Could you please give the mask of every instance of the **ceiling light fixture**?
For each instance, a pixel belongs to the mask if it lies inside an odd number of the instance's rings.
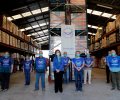
[[[11,17],[7,17],[8,20],[11,21],[14,19]]]
[[[114,9],[111,7],[99,4],[97,4],[97,6],[109,9]]]
[[[23,17],[19,14],[17,15],[12,16],[12,17],[14,20],[22,18]]]

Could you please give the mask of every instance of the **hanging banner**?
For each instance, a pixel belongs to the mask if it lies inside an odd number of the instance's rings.
[[[62,53],[65,52],[67,52],[69,57],[73,58],[74,56],[75,58],[75,27],[72,25],[62,25],[61,30],[61,45]]]

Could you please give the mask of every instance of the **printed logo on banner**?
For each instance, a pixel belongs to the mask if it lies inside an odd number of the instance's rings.
[[[73,37],[73,29],[72,29],[68,27],[69,28],[66,28],[63,30],[64,34],[64,36],[69,38],[72,37]]]

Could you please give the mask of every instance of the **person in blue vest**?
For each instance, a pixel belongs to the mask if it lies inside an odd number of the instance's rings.
[[[112,49],[111,54],[110,58],[109,56],[107,60],[108,66],[110,70],[112,78],[112,86],[111,90],[113,90],[117,87],[118,90],[120,90],[120,56],[117,55],[115,50],[113,50]]]
[[[87,83],[87,79],[88,80],[88,84],[91,84],[91,75],[92,71],[93,59],[90,55],[89,52],[86,56],[85,60],[84,58],[85,62],[84,73],[84,84],[86,84]],[[88,79],[87,78],[88,76]]]
[[[55,93],[58,93],[59,90],[62,94],[63,90],[62,83],[63,78],[64,68],[62,64],[62,59],[60,50],[56,50],[55,52],[55,56],[53,60],[53,64],[54,78],[54,84],[55,88],[54,86],[55,90]]]
[[[35,68],[36,76],[35,87],[35,91],[38,90],[39,90],[39,80],[41,77],[41,83],[42,91],[45,91],[45,74],[47,67],[47,63],[46,58],[43,57],[43,52],[41,51],[40,50],[39,57],[36,57],[35,62]]]
[[[2,92],[4,90],[5,91],[9,89],[10,75],[12,73],[13,69],[13,61],[8,52],[5,52],[3,56],[0,60],[2,69],[2,73],[1,86]]]
[[[64,68],[64,82],[67,83],[69,82],[69,69],[70,65],[69,67],[70,63],[70,59],[67,55],[67,52],[65,52],[63,53],[62,62],[64,64],[62,64]]]
[[[84,60],[84,58],[80,57],[80,51],[76,51],[75,55],[75,59],[74,57],[72,61],[74,68],[75,81],[76,91],[82,91],[82,86],[83,74]]]
[[[30,85],[30,74],[32,71],[32,59],[31,61],[29,55],[27,55],[25,60],[23,64],[23,71],[25,75],[25,85]]]

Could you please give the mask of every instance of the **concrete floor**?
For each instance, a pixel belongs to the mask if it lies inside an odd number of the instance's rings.
[[[32,82],[30,86],[25,87],[23,79],[24,81],[23,73],[17,73],[13,75],[12,74],[11,81],[11,86],[9,90],[5,92],[0,92],[0,100],[119,100],[120,98],[120,91],[116,90],[111,91],[111,86],[110,84],[106,84],[105,79],[105,71],[102,69],[95,69],[92,76],[93,78],[93,80],[91,85],[84,85],[83,88],[83,92],[77,92],[75,91],[75,87],[74,83],[69,83],[71,84],[64,85],[64,89],[63,93],[59,93],[55,94],[54,91],[54,85],[52,84],[46,83],[46,90],[47,91],[43,92],[40,90],[35,92],[34,89],[34,74],[32,74]]]

